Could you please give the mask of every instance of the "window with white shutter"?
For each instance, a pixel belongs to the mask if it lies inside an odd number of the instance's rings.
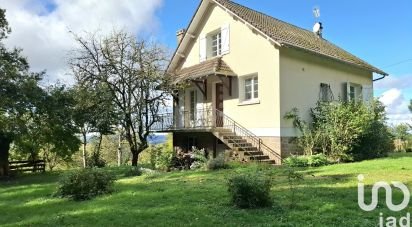
[[[201,62],[209,58],[211,58],[229,53],[230,49],[230,33],[229,24],[222,26],[221,28],[209,33],[204,37],[200,39],[200,62]]]
[[[228,24],[221,27],[221,55],[228,54],[230,50],[230,29],[229,24]]]

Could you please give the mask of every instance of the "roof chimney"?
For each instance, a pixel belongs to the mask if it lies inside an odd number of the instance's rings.
[[[177,39],[177,44],[179,45],[183,38],[186,32],[186,29],[180,29],[182,30],[178,30],[176,33]]]

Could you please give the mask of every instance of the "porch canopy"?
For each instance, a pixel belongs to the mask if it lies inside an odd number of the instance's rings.
[[[235,76],[235,74],[232,70],[222,59],[222,57],[217,57],[204,61],[199,64],[195,65],[185,68],[179,70],[174,73],[172,73],[173,83],[176,84],[186,81],[200,81],[206,77],[211,75],[230,76]]]

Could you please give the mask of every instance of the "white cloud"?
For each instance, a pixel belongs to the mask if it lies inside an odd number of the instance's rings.
[[[409,110],[408,108],[409,102],[410,101],[404,97],[403,91],[397,88],[393,88],[389,90],[388,90],[382,94],[382,95],[379,99],[386,107],[386,109],[387,115],[389,119],[389,123],[393,124],[397,124],[405,122],[412,123],[412,115]]]
[[[380,89],[389,89],[394,88],[403,89],[412,88],[412,74],[406,74],[398,76],[392,75],[386,77],[382,80],[377,81],[374,85],[375,88]]]
[[[138,34],[145,31],[150,32],[156,30],[158,22],[154,12],[162,5],[162,0],[107,0],[103,1],[97,0],[47,0],[40,1],[36,0],[0,0],[1,7],[7,9],[6,16],[12,28],[12,33],[6,43],[10,48],[15,46],[23,48],[23,54],[28,57],[30,63],[33,71],[40,71],[46,69],[49,76],[46,80],[53,82],[58,79],[64,82],[70,82],[71,80],[66,73],[66,57],[68,52],[75,44],[71,36],[68,32],[70,30],[76,33],[80,33],[85,31],[94,32],[98,30],[102,33],[106,33],[110,32],[115,28],[121,28],[133,33]]]

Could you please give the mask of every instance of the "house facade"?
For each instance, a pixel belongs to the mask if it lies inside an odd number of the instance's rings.
[[[163,115],[154,130],[160,132],[173,132],[174,147],[187,151],[193,147],[204,148],[211,154],[215,155],[219,152],[228,149],[235,151],[235,155],[242,160],[257,160],[279,164],[283,158],[298,150],[291,139],[298,135],[291,122],[284,119],[284,115],[295,107],[299,109],[303,119],[310,120],[310,110],[319,100],[328,101],[340,99],[352,99],[367,102],[373,98],[373,74],[387,75],[386,73],[338,47],[316,34],[227,0],[202,0],[187,29],[178,32],[178,46],[168,68],[168,73],[173,77],[173,83],[181,85],[174,95],[173,113]]]

